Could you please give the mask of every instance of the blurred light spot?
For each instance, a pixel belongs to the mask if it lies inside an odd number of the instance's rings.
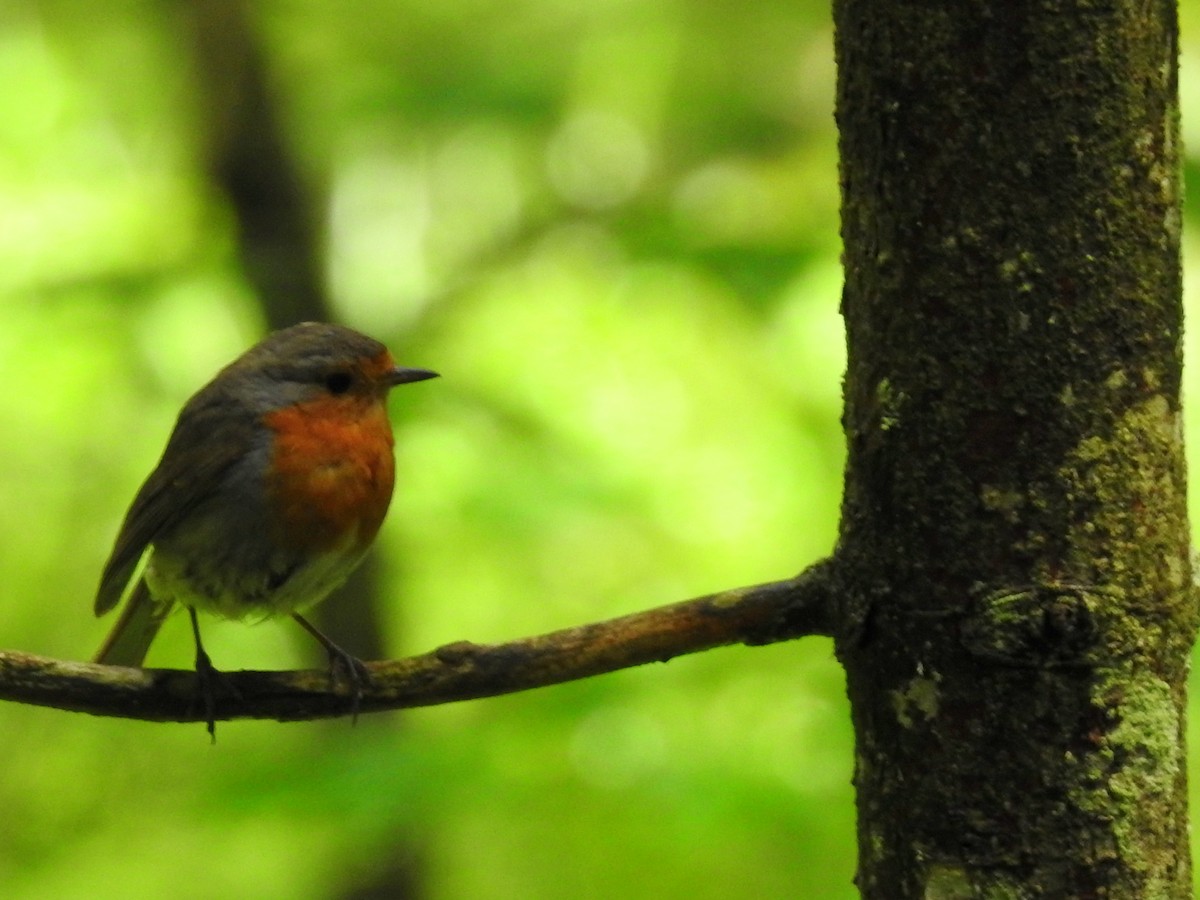
[[[842,279],[841,267],[836,259],[823,258],[800,270],[788,288],[767,326],[765,340],[769,358],[780,383],[787,384],[805,404],[823,407],[834,416],[841,405],[841,376],[846,367],[846,342],[844,325],[838,308]]]
[[[643,457],[650,454],[657,455],[662,449],[680,443],[694,412],[690,396],[682,380],[654,365],[654,360],[632,360],[617,356],[605,361],[607,371],[601,370],[599,376],[580,386],[585,393],[580,396],[578,410],[584,425],[609,446],[627,457]]]
[[[334,172],[329,218],[329,277],[334,304],[352,311],[351,318],[372,320],[377,331],[384,332],[400,327],[419,310],[429,288],[423,247],[429,219],[427,187],[417,162],[397,156],[374,153],[344,161]]]
[[[261,337],[261,323],[253,321],[252,301],[245,289],[223,279],[197,279],[175,282],[150,305],[138,323],[140,345],[169,391],[180,396],[188,396],[200,388],[222,368]]]
[[[724,160],[700,168],[686,177],[676,192],[676,209],[682,226],[708,240],[719,241],[735,240],[758,231],[768,213],[773,211],[772,196],[763,179],[748,166],[734,161]]]
[[[1179,67],[1179,86],[1181,106],[1185,111],[1200,109],[1200,59],[1194,51],[1189,53],[1186,47],[1180,56]],[[1190,115],[1184,114],[1181,122],[1182,140],[1185,148],[1191,150],[1200,144],[1200,117],[1194,114]],[[1194,157],[1194,152],[1187,154]]]
[[[518,151],[510,134],[495,127],[478,126],[465,129],[451,137],[431,159],[430,179],[433,201],[429,237],[431,266],[453,277],[464,259],[470,259],[505,237],[519,224],[523,203],[523,187],[518,178]]]
[[[792,685],[788,698],[781,702],[777,687],[777,674],[749,672],[740,676],[732,676],[717,688],[706,708],[692,727],[703,736],[714,754],[737,752],[750,762],[750,768],[765,777],[770,776],[800,794],[816,797],[838,791],[847,779],[850,729],[832,724],[843,711],[829,704],[828,695],[805,684],[803,677]]]
[[[59,63],[40,28],[22,25],[14,28],[12,22],[6,22],[6,27],[0,41],[0,75],[6,87],[0,103],[6,145],[37,140],[54,140],[54,129],[62,127],[63,118],[69,104],[69,75]],[[6,152],[2,165],[8,169],[13,163],[13,154]]]
[[[649,150],[644,136],[629,120],[613,114],[595,111],[580,112],[569,119],[550,140],[547,150],[547,167],[551,181],[558,192],[569,202],[592,209],[608,209],[629,200],[643,183],[649,168]]]
[[[661,726],[649,716],[626,708],[609,707],[597,710],[582,721],[571,740],[570,755],[577,770],[585,780],[599,787],[618,788],[628,787],[660,768],[666,758],[666,741]]]

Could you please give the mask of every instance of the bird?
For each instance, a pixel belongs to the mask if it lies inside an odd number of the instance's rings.
[[[435,371],[397,366],[385,345],[352,329],[335,324],[308,322],[275,331],[229,364],[184,404],[160,459],[130,504],[101,575],[94,603],[94,614],[102,617],[128,595],[123,611],[93,660],[101,664],[140,667],[150,645],[170,611],[181,606],[189,612],[196,651],[195,666],[206,708],[208,730],[215,740],[214,685],[219,675],[202,644],[197,611],[235,620],[257,620],[288,614],[322,644],[329,656],[331,681],[340,668],[354,686],[354,713],[367,675],[365,666],[314,627],[301,613],[326,598],[361,562],[384,520],[394,489],[393,435],[385,403],[391,387],[439,377]]]

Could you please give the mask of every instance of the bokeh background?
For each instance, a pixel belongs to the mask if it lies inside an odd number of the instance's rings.
[[[266,330],[315,308],[387,341],[403,362],[438,369],[444,378],[394,394],[400,486],[371,567],[325,618],[353,649],[396,657],[456,640],[500,641],[794,573],[829,550],[835,534],[843,449],[838,420],[844,351],[840,320],[832,37],[826,2],[363,0],[5,2],[0,7],[0,582],[5,586],[0,647],[87,659],[108,627],[90,615],[95,581],[127,503],[156,460],[183,399]],[[222,724],[211,747],[202,727],[109,720],[9,704],[0,706],[0,892],[4,898],[202,897],[337,898],[853,898],[852,732],[830,641],[813,639],[762,649],[732,648],[517,696],[341,722]],[[206,645],[221,668],[286,668],[318,664],[304,635],[288,624],[206,625]],[[1200,148],[1200,64],[1185,42],[1183,80],[1186,145]],[[187,622],[178,617],[151,652],[150,664],[189,666]],[[1195,204],[1188,207],[1187,260],[1196,262]],[[1185,36],[1200,17],[1184,2]]]

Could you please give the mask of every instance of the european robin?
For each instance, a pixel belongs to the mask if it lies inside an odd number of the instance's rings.
[[[330,324],[304,323],[273,333],[222,370],[184,405],[158,464],[134,498],[102,573],[94,607],[101,616],[119,603],[144,556],[147,560],[118,621],[94,659],[103,664],[139,666],[167,614],[178,604],[188,609],[196,643],[196,668],[203,684],[212,732],[212,666],[200,640],[197,609],[231,619],[260,619],[287,613],[322,643],[330,656],[331,676],[342,665],[358,693],[367,670],[305,620],[300,612],[322,600],[357,567],[376,535],[391,500],[394,476],[393,439],[385,402],[391,387],[436,377],[431,370],[398,367],[384,345],[349,328]]]

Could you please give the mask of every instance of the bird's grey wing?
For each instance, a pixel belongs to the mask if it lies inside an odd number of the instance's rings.
[[[95,615],[102,615],[118,604],[148,546],[161,534],[172,527],[214,492],[227,470],[249,451],[256,431],[256,424],[251,416],[230,415],[228,396],[210,386],[192,398],[182,411],[158,465],[142,486],[128,510],[110,556],[103,569],[94,605]]]

